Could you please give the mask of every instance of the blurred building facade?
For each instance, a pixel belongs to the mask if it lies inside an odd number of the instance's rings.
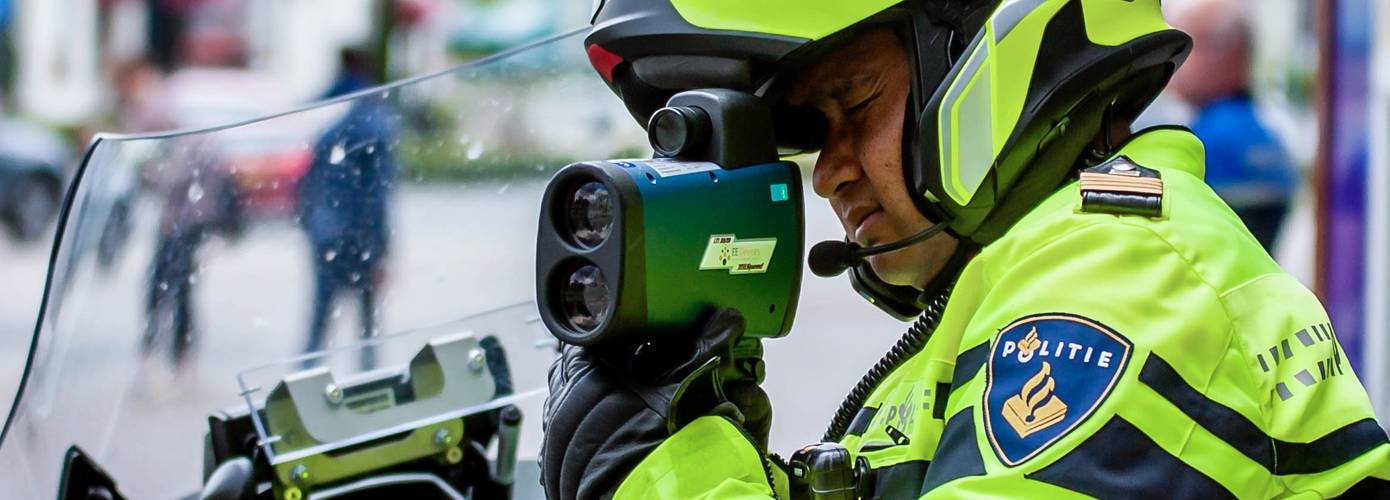
[[[12,25],[14,79],[10,90],[16,113],[58,126],[74,126],[91,122],[112,111],[111,72],[121,64],[143,58],[161,59],[160,54],[171,54],[178,73],[191,73],[190,80],[260,81],[258,96],[269,107],[307,101],[327,86],[335,73],[338,51],[342,46],[368,43],[372,37],[373,0],[15,0]],[[193,85],[189,93],[245,92],[245,88],[235,85]],[[181,34],[180,41],[169,37],[170,30]],[[153,43],[170,44],[154,48]]]

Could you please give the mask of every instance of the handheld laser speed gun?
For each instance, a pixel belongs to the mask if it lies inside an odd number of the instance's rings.
[[[537,302],[545,325],[562,342],[585,346],[645,343],[653,333],[692,330],[715,309],[737,308],[747,319],[745,338],[780,337],[789,331],[796,308],[803,265],[804,207],[799,168],[793,163],[778,160],[770,112],[754,95],[716,88],[678,93],[650,118],[647,131],[656,157],[648,160],[585,161],[567,166],[554,176],[544,193],[537,240]]]

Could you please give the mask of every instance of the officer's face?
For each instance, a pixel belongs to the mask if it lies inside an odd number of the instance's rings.
[[[902,138],[909,88],[907,55],[894,33],[885,29],[864,34],[833,51],[808,70],[793,87],[788,99],[791,104],[811,106],[823,113],[828,121],[829,130],[813,172],[813,183],[816,193],[829,200],[847,235],[861,246],[889,243],[906,238],[929,227],[931,222],[918,211],[909,197],[903,171]],[[955,240],[944,233],[923,244],[870,258],[871,267],[880,278],[891,284],[923,288],[938,271],[955,248]]]

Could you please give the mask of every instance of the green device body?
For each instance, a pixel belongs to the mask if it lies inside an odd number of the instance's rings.
[[[538,238],[536,279],[541,317],[552,333],[569,344],[588,345],[644,341],[645,332],[684,331],[695,329],[714,309],[737,308],[747,319],[746,338],[780,337],[789,332],[797,304],[804,256],[804,205],[799,168],[791,162],[776,161],[727,170],[713,163],[660,158],[649,160],[621,160],[574,163],[557,173],[544,194]],[[574,214],[578,191],[596,192],[595,181],[606,190],[611,219],[611,231],[600,242]],[[592,265],[602,278],[595,281],[592,269],[579,273],[582,279],[573,279],[578,271]]]

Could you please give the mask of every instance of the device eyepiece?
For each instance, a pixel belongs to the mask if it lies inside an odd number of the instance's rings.
[[[673,106],[659,109],[652,116],[648,124],[649,141],[655,153],[663,157],[677,157],[690,152],[704,145],[711,127],[709,116],[699,108],[691,106]]]

